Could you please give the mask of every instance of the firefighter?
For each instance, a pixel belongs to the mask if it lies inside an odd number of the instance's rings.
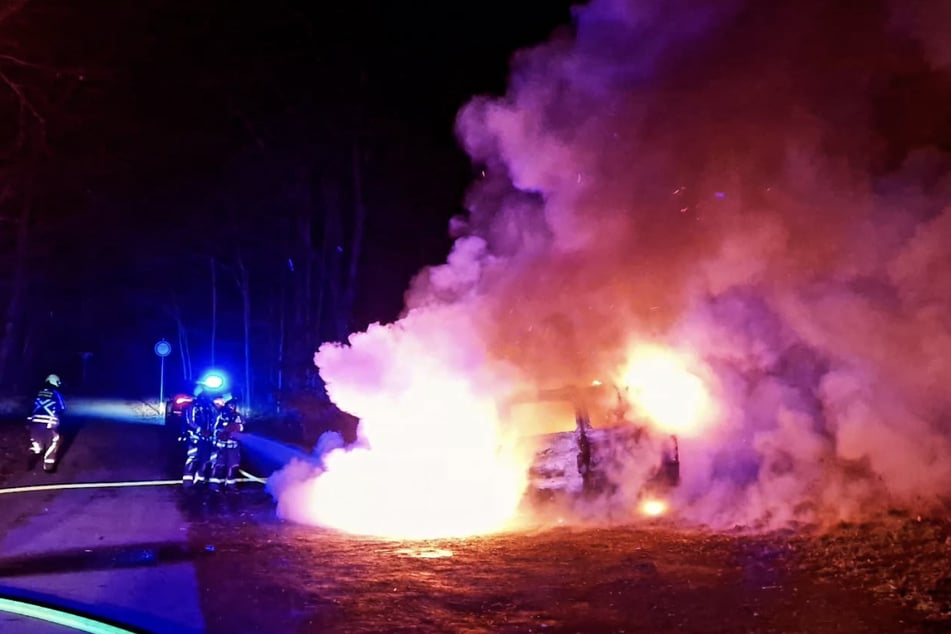
[[[59,432],[60,418],[66,408],[64,399],[59,389],[61,385],[60,377],[54,373],[46,377],[43,387],[38,392],[34,400],[31,414],[28,418],[28,425],[31,443],[30,450],[31,455],[27,465],[31,471],[40,456],[43,455],[43,470],[48,473],[55,471],[61,441]]]
[[[238,441],[233,435],[244,431],[244,420],[237,408],[238,403],[236,398],[232,397],[222,407],[216,420],[214,428],[214,445],[212,450],[210,483],[217,485],[224,484],[226,489],[233,489],[236,484],[236,476],[240,463],[240,450]]]
[[[182,431],[179,439],[186,444],[186,455],[182,478],[183,484],[199,484],[204,482],[207,469],[212,451],[212,436],[214,425],[216,408],[210,395],[200,384],[195,391],[195,399],[182,413]]]

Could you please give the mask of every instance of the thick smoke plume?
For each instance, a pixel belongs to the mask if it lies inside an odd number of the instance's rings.
[[[596,0],[576,10],[574,24],[544,44],[514,56],[509,92],[501,98],[476,98],[458,114],[458,137],[485,175],[467,195],[468,216],[452,222],[458,241],[447,265],[420,273],[407,295],[407,318],[394,331],[426,324],[415,336],[440,351],[455,346],[480,350],[515,383],[541,388],[603,377],[622,364],[629,342],[643,340],[682,350],[703,361],[718,419],[702,436],[681,441],[682,477],[678,503],[687,518],[717,526],[826,522],[861,517],[891,506],[926,508],[951,494],[951,67],[948,3],[700,0]],[[336,402],[345,410],[360,399],[347,393],[377,387],[360,370],[392,362],[384,336],[370,343],[356,336],[352,348],[324,348],[315,358]],[[456,318],[419,320],[431,311],[477,315],[459,330]]]

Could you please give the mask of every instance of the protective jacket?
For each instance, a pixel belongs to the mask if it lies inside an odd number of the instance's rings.
[[[214,430],[214,447],[211,459],[212,484],[223,484],[227,487],[231,487],[236,484],[236,476],[240,465],[241,459],[239,443],[234,433],[244,431],[244,423],[243,419],[232,401],[221,410],[216,420]]]
[[[51,472],[55,470],[60,444],[60,435],[58,431],[61,416],[66,408],[62,395],[52,384],[48,384],[39,390],[34,400],[32,411],[28,418],[28,425],[30,433],[30,451],[34,459],[43,456],[43,465],[44,471]],[[33,468],[32,457],[28,467]]]
[[[56,389],[48,385],[42,388],[37,394],[34,400],[32,412],[29,418],[30,422],[40,424],[44,424],[51,428],[56,428],[59,424],[61,414],[66,410],[66,405],[61,393]]]

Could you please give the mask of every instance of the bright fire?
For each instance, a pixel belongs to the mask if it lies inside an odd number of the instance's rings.
[[[667,509],[667,504],[662,500],[650,498],[643,501],[640,505],[640,510],[642,514],[651,517],[657,517],[665,513]]]
[[[627,389],[629,400],[662,431],[687,436],[697,434],[712,415],[712,401],[706,386],[701,378],[689,370],[686,359],[674,351],[654,346],[638,346],[633,351],[621,376],[620,385]]]
[[[350,347],[327,345],[316,354],[330,397],[337,405],[360,419],[358,444],[322,455],[323,472],[297,484],[289,495],[282,495],[278,511],[294,520],[339,529],[353,534],[400,539],[423,539],[473,536],[501,531],[513,525],[527,482],[531,456],[504,434],[496,402],[511,386],[476,339],[457,336],[472,327],[464,318],[434,310],[409,314],[399,326],[375,326],[352,336]],[[710,399],[703,381],[689,370],[685,358],[665,348],[641,346],[633,348],[621,382],[632,404],[661,429],[676,434],[695,432],[709,416]],[[665,512],[665,506],[647,505],[642,511],[652,516]]]
[[[379,327],[354,338],[354,350],[376,350],[374,341],[388,340],[387,357],[376,355],[346,380],[327,384],[334,401],[360,418],[358,446],[349,450],[337,449],[322,458],[327,470],[306,484],[306,521],[360,535],[412,539],[471,536],[504,530],[514,516],[527,482],[527,464],[502,437],[493,391],[482,371],[481,351],[431,345],[406,331],[386,331]],[[324,353],[327,364],[334,367],[333,349]]]
[[[444,380],[421,383],[419,389],[430,393],[411,400],[420,406],[414,413],[394,420],[393,413],[385,418],[365,417],[360,423],[370,448],[357,448],[350,451],[336,450],[324,459],[328,470],[312,484],[313,513],[321,524],[358,534],[414,539],[438,537],[461,537],[492,532],[502,528],[514,514],[524,488],[524,470],[502,452],[494,432],[495,414],[492,407],[474,402],[464,396],[464,385],[457,384],[454,390],[433,388],[439,383],[448,388]]]

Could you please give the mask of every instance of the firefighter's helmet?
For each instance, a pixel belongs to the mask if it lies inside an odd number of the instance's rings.
[[[45,381],[46,383],[58,388],[61,386],[61,380],[59,376],[55,374],[51,374],[46,377]]]

